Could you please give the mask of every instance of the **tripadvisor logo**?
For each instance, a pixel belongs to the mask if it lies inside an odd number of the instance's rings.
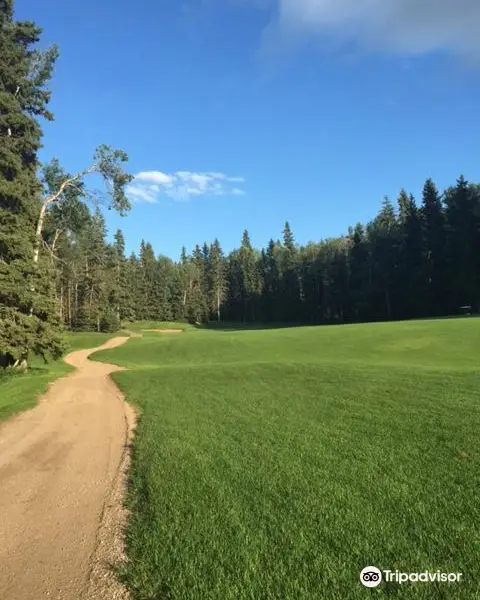
[[[439,571],[432,572],[428,571],[407,573],[396,570],[394,571],[386,569],[382,572],[376,566],[367,566],[360,573],[360,581],[366,587],[371,588],[376,587],[381,583],[383,579],[387,582],[394,582],[399,584],[410,583],[429,583],[433,582],[448,583],[457,583],[461,581],[462,573],[446,573]]]
[[[378,586],[382,580],[382,573],[377,567],[373,566],[368,566],[363,569],[360,574],[360,580],[362,584],[366,587],[370,588]]]

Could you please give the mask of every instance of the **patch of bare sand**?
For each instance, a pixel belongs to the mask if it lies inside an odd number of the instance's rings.
[[[128,599],[128,593],[113,575],[111,565],[117,565],[124,560],[123,535],[127,514],[123,504],[129,458],[129,449],[136,416],[108,375],[122,369],[117,366],[89,361],[88,356],[97,350],[117,347],[129,338],[117,337],[98,348],[73,352],[64,359],[78,370],[52,384],[35,408],[16,417],[0,427],[0,597],[15,600],[38,600],[42,598],[61,600],[93,600]]]
[[[168,334],[173,333],[173,334],[178,333],[183,333],[185,329],[144,329],[141,331],[148,332],[164,333]]]

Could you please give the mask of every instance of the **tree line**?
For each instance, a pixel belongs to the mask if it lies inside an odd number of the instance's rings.
[[[189,253],[184,247],[178,260],[156,254],[151,243],[143,240],[137,253],[126,256],[124,235],[119,229],[109,243],[102,206],[126,214],[130,207],[125,188],[132,178],[123,168],[128,158],[124,151],[100,144],[87,168],[74,175],[65,171],[57,159],[41,167],[38,158],[42,134],[40,118],[51,120],[48,85],[59,50],[55,47],[40,52],[36,47],[41,31],[34,23],[13,20],[13,0],[0,0],[0,364],[18,366],[26,361],[29,353],[57,357],[63,352],[61,329],[115,331],[124,320],[176,320],[255,323],[341,323],[443,316],[480,308],[480,186],[461,177],[441,194],[432,180],[428,178],[418,200],[402,189],[395,204],[386,197],[376,217],[366,224],[357,224],[340,237],[298,245],[287,221],[280,240],[271,239],[265,249],[254,249],[246,229],[237,249],[225,254],[218,239],[197,245]],[[88,186],[88,177],[95,172],[104,180],[104,194],[93,193]]]
[[[156,254],[150,242],[142,241],[138,254],[125,255],[125,241],[121,230],[116,231],[113,244],[107,243],[104,219],[98,211],[92,215],[86,209],[80,226],[77,220],[75,230],[65,230],[55,261],[59,317],[65,327],[87,329],[117,328],[121,320],[188,320],[192,322],[223,321],[250,323],[286,322],[315,324],[404,319],[458,314],[465,306],[477,311],[480,298],[480,187],[460,177],[455,185],[440,193],[431,178],[425,182],[420,203],[402,189],[395,205],[386,197],[377,216],[365,225],[357,224],[340,237],[297,246],[289,222],[285,224],[281,241],[271,239],[266,248],[260,250],[252,247],[248,231],[244,231],[239,247],[225,255],[218,240],[197,245],[189,254],[184,247],[178,261]]]

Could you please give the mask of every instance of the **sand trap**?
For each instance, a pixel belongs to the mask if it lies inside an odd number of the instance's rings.
[[[185,329],[144,329],[141,331],[149,332],[164,333],[168,334],[173,333],[171,334],[179,333],[183,333]]]

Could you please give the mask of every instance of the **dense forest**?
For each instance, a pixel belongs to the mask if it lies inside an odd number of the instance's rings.
[[[209,321],[329,323],[402,319],[459,314],[465,305],[477,310],[480,297],[480,186],[470,184],[460,177],[455,185],[440,195],[431,179],[426,181],[420,204],[402,189],[395,207],[386,197],[377,216],[367,225],[358,224],[341,237],[300,246],[296,244],[290,226],[286,222],[281,241],[271,239],[266,249],[258,250],[251,246],[248,231],[244,232],[239,248],[225,255],[218,240],[196,246],[190,254],[184,248],[178,261],[156,254],[150,242],[142,242],[138,255],[125,256],[125,242],[121,231],[116,231],[113,245],[106,242],[105,223],[100,213],[86,214],[81,228],[63,232],[52,262],[56,273],[56,300],[61,321],[68,328],[117,327],[120,321],[133,319]],[[59,230],[52,220],[52,232]]]
[[[377,216],[369,224],[357,224],[341,237],[298,245],[287,222],[280,240],[271,239],[265,249],[253,249],[247,229],[238,248],[225,255],[218,239],[200,244],[188,252],[184,247],[178,260],[156,254],[150,242],[143,240],[137,254],[125,255],[125,238],[120,230],[109,243],[102,208],[107,207],[124,214],[130,209],[125,190],[132,178],[123,168],[128,155],[103,144],[96,149],[92,163],[76,175],[65,172],[57,159],[42,167],[38,159],[42,133],[40,119],[53,119],[47,107],[51,95],[47,88],[58,53],[56,46],[41,53],[36,47],[41,31],[34,23],[14,21],[12,0],[0,0],[0,359],[4,365],[24,364],[30,352],[55,357],[63,352],[61,328],[110,331],[118,329],[122,320],[138,319],[237,322],[339,323],[401,319],[458,314],[467,305],[478,311],[480,296],[480,186],[461,178],[441,194],[432,180],[428,179],[418,200],[402,189],[395,204],[386,197]],[[90,192],[87,179],[93,172],[103,176],[105,194]]]

